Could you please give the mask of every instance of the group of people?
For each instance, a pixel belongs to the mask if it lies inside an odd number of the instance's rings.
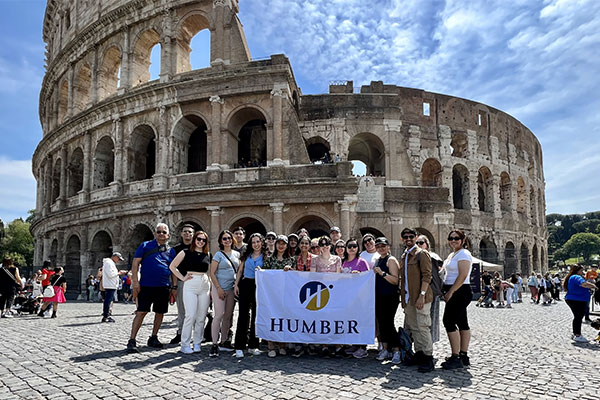
[[[154,239],[141,244],[135,253],[132,265],[132,293],[138,304],[127,347],[128,352],[139,352],[136,337],[146,315],[151,310],[155,313],[151,336],[147,343],[149,347],[163,348],[157,335],[170,301],[177,301],[178,329],[170,344],[180,344],[182,354],[200,352],[205,333],[210,336],[209,356],[215,357],[224,351],[234,351],[234,357],[243,358],[244,354],[261,355],[255,330],[256,308],[256,270],[270,269],[335,273],[360,273],[368,271],[375,273],[375,314],[379,351],[376,357],[378,361],[391,360],[394,364],[416,365],[421,373],[434,370],[433,342],[439,340],[439,301],[444,300],[446,304],[442,320],[450,343],[451,355],[441,364],[444,369],[461,368],[470,364],[468,353],[470,338],[467,310],[472,294],[469,280],[472,262],[465,234],[460,230],[452,230],[447,237],[452,252],[445,261],[430,251],[427,237],[408,227],[400,233],[406,249],[399,259],[390,254],[390,240],[367,233],[361,238],[342,239],[341,229],[332,226],[329,235],[311,239],[306,229],[287,235],[269,232],[265,235],[252,233],[245,244],[245,230],[241,227],[221,231],[218,236],[218,252],[211,254],[208,234],[187,224],[181,230],[181,243],[173,248],[169,246],[170,233],[168,225],[161,223],[156,226]],[[323,357],[340,356],[363,358],[367,356],[366,346],[337,346],[290,344],[267,342],[267,356],[272,357],[290,354],[296,357],[320,353]],[[393,322],[399,305],[404,309],[404,329],[414,341],[414,356],[409,358],[401,355],[399,334]],[[233,313],[237,303],[238,318],[234,336],[232,331]],[[213,315],[209,328],[204,326],[212,303]],[[438,288],[432,283],[440,274],[444,277]],[[120,254],[113,254],[111,262],[119,262]]]

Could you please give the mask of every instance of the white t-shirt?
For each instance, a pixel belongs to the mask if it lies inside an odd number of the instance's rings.
[[[102,281],[104,289],[118,289],[120,279],[118,274],[118,270],[116,266],[114,261],[110,258],[103,258],[103,268]]]
[[[470,284],[470,274],[472,266],[472,258],[471,254],[468,250],[464,249],[460,249],[459,251],[448,256],[448,258],[444,261],[443,266],[446,271],[446,277],[443,284],[449,285],[453,285],[458,277],[459,273],[458,262],[464,260],[468,261],[471,267],[463,284]]]
[[[377,261],[380,257],[380,254],[376,251],[372,253],[369,253],[369,252],[365,250],[360,253],[360,257],[364,259],[367,263],[369,265],[369,269],[373,269]]]

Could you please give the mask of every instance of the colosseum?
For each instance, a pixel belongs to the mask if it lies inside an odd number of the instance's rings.
[[[547,260],[544,188],[541,145],[529,129],[506,113],[475,101],[374,81],[355,90],[352,81],[330,83],[328,94],[304,95],[296,83],[289,59],[281,54],[253,61],[238,14],[238,0],[72,0],[47,0],[42,37],[47,45],[46,73],[41,87],[39,113],[44,135],[33,156],[33,172],[37,181],[36,211],[33,226],[36,266],[47,258],[64,267],[71,288],[80,288],[86,276],[97,269],[110,251],[121,251],[130,263],[137,244],[152,237],[155,224],[163,220],[170,225],[174,242],[183,223],[192,223],[208,232],[214,246],[219,230],[243,225],[249,232],[273,230],[282,234],[306,227],[313,236],[328,231],[330,226],[339,225],[345,238],[371,232],[388,236],[397,249],[401,244],[399,232],[406,226],[415,227],[429,237],[440,256],[449,254],[445,238],[451,226],[467,231],[475,254],[486,261],[503,264],[506,272],[544,270]],[[206,29],[210,44],[210,65],[194,70],[190,62],[191,39]],[[150,56],[156,45],[160,50],[160,75],[151,80]],[[366,176],[353,176],[353,160],[365,163]]]

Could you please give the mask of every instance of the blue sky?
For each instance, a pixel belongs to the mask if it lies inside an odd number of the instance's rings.
[[[253,58],[261,58],[278,53],[285,53],[291,60],[296,78],[304,94],[325,93],[331,80],[353,80],[356,87],[374,80],[472,99],[506,111],[530,128],[542,143],[548,212],[577,213],[600,210],[599,154],[600,94],[600,0],[411,0],[407,1],[317,0],[240,0],[240,15]],[[31,174],[30,159],[42,135],[37,113],[39,90],[44,71],[44,44],[40,36],[46,1],[42,0],[0,0],[0,185],[4,194],[0,203],[0,220],[10,221],[35,207],[35,183]]]

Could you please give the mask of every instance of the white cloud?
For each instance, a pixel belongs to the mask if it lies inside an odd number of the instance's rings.
[[[0,156],[0,186],[3,192],[2,199],[0,203],[0,219],[6,223],[20,217],[24,219],[28,216],[28,211],[35,208],[36,190],[36,182],[31,171],[31,160],[12,160],[4,156]]]

